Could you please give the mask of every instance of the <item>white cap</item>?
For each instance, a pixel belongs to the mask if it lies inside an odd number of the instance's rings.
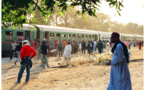
[[[26,40],[21,41],[24,43],[24,42],[29,43],[29,42],[30,41]]]

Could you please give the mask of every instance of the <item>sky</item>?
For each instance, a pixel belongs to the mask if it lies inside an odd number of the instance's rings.
[[[120,17],[117,13],[115,16],[116,10],[114,8],[110,8],[108,4],[108,3],[103,0],[100,9],[99,7],[100,11],[101,12],[102,12],[106,14],[110,15],[112,21],[116,21],[120,23],[124,23],[125,24],[129,22],[136,23],[140,25],[144,25],[144,14],[145,16],[144,11],[145,13],[143,6],[144,8],[144,0],[123,0],[123,3],[124,7],[123,7],[121,12],[120,10],[121,15]]]

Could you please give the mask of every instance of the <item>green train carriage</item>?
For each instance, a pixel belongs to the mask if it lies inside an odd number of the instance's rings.
[[[35,38],[37,39],[44,40],[45,37],[48,40],[53,42],[53,44],[55,40],[69,40],[73,41],[74,40],[79,42],[80,41],[85,40],[86,42],[90,40],[97,40],[98,38],[98,33],[94,31],[87,30],[75,29],[71,28],[57,27],[48,26],[40,25],[35,25],[23,24],[23,27],[16,27],[15,29],[11,29],[11,27],[2,30],[2,57],[6,57],[10,56],[10,54],[11,44],[13,40],[18,41],[21,35],[25,39],[32,40],[32,42]]]
[[[32,25],[24,24],[23,27],[16,27],[15,29],[11,29],[11,27],[4,29],[0,32],[2,32],[2,39],[1,37],[2,41],[2,57],[6,57],[10,56],[11,44],[13,41],[13,40],[18,41],[21,35],[22,36],[23,36],[24,39],[29,39],[34,40],[35,37],[36,39],[36,30]]]

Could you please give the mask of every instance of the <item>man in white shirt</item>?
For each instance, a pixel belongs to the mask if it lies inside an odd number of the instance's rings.
[[[13,54],[15,51],[17,44],[14,40],[11,44],[11,51],[10,56],[10,60],[12,60],[13,56]]]

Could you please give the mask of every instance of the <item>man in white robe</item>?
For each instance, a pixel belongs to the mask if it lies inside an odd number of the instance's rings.
[[[93,49],[93,53],[95,51],[96,47],[96,41],[94,41]]]
[[[111,42],[114,43],[115,43],[115,44],[112,49],[111,51],[114,53],[113,56],[112,60],[109,61],[109,62],[111,65],[110,80],[108,85],[107,90],[132,90],[130,75],[129,68],[128,69],[129,57],[127,48],[124,43],[122,43],[119,39],[119,34],[115,32],[116,33],[112,33],[111,38]]]
[[[69,41],[64,50],[64,52],[65,58],[69,58],[70,59],[71,58],[71,54],[72,48],[70,44],[70,43]]]

